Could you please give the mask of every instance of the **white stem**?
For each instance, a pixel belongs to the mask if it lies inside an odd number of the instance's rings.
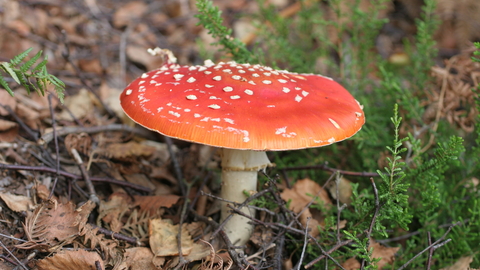
[[[221,197],[227,200],[233,201],[241,204],[248,197],[244,195],[244,191],[251,192],[256,192],[257,188],[257,177],[258,171],[267,167],[270,163],[265,151],[238,150],[230,149],[222,149],[222,184]],[[225,226],[224,229],[233,244],[238,245],[244,245],[250,237],[254,226],[247,222],[251,221],[247,218],[239,215],[234,215]],[[227,203],[221,203],[221,219],[222,221],[231,214],[231,209],[227,207]],[[245,207],[240,210],[253,218],[255,215],[255,210]]]

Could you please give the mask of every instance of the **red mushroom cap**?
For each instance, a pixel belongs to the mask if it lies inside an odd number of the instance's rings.
[[[328,145],[351,137],[361,128],[365,121],[362,108],[346,89],[331,79],[320,75],[291,73],[287,71],[275,70],[269,67],[231,62],[215,64],[207,59],[204,66],[181,66],[177,64],[167,64],[156,70],[145,73],[129,85],[120,96],[121,104],[126,114],[137,123],[149,129],[174,138],[218,147],[249,150],[279,150],[298,149]]]

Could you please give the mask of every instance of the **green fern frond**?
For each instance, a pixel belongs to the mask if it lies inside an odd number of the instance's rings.
[[[10,60],[10,64],[14,67],[21,63],[32,49],[33,48],[30,48],[16,56],[12,59]]]
[[[2,71],[7,74],[18,84],[22,86],[30,93],[32,88],[40,95],[44,95],[48,84],[54,85],[55,90],[61,102],[63,103],[65,84],[56,77],[48,73],[46,66],[47,62],[47,57],[33,68],[32,68],[42,55],[42,51],[39,52],[29,60],[21,64],[24,61],[28,54],[32,49],[30,48],[16,56],[8,62],[0,62],[0,85],[7,90],[8,93],[13,96],[14,94],[8,84],[3,77]]]
[[[42,55],[42,51],[39,51],[36,55],[22,65],[20,67],[20,71],[24,73],[26,73],[41,56]]]

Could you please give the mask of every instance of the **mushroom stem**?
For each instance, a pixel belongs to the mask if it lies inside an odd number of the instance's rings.
[[[241,203],[245,201],[247,197],[244,192],[257,191],[257,179],[258,171],[265,168],[271,164],[265,151],[240,150],[230,149],[222,149],[222,184],[221,197],[234,202]],[[249,239],[254,227],[252,224],[249,224],[249,219],[239,215],[233,215],[231,219],[226,223],[224,229],[233,244],[238,245],[244,245]],[[221,221],[225,220],[231,213],[231,210],[227,207],[227,203],[223,202],[221,205]],[[244,207],[240,210],[246,214],[251,216],[255,216],[255,210]]]

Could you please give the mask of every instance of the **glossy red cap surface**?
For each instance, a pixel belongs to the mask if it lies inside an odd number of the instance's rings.
[[[213,146],[236,149],[265,150],[285,150],[324,146],[349,138],[360,130],[365,121],[363,109],[347,90],[331,79],[320,75],[291,73],[286,71],[274,70],[269,67],[231,62],[215,64],[207,60],[204,66],[181,66],[177,64],[167,64],[156,70],[145,73],[139,78],[133,81],[123,92],[120,98],[123,109],[132,120],[149,129],[174,138]]]

